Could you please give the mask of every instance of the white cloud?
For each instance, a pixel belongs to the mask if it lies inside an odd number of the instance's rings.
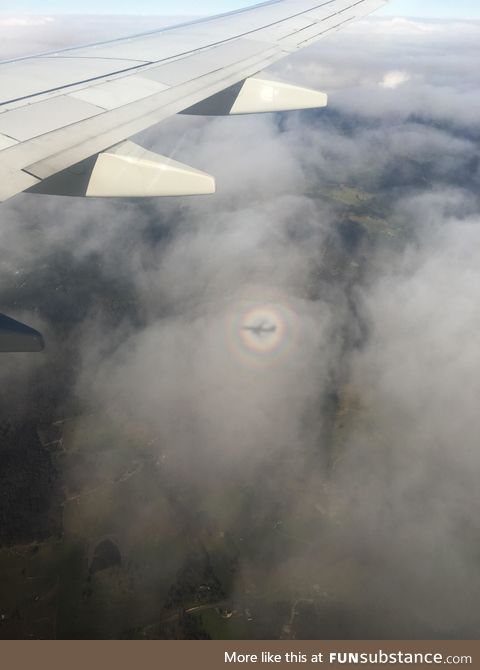
[[[409,81],[411,77],[407,72],[403,71],[397,71],[393,70],[386,73],[382,80],[380,85],[384,88],[395,89]]]
[[[26,16],[21,17],[14,17],[0,18],[0,27],[10,28],[29,27],[44,26],[52,23],[56,20],[52,17]]]

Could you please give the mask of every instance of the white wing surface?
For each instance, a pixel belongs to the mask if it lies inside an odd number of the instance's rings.
[[[177,113],[208,114],[238,114],[325,106],[327,98],[323,94],[293,86],[256,78],[256,74],[276,61],[369,14],[385,4],[386,0],[273,0],[250,8],[124,39],[0,63],[0,202],[24,190],[71,195],[113,196],[172,195],[214,192],[214,180],[208,175],[151,153],[125,140]]]

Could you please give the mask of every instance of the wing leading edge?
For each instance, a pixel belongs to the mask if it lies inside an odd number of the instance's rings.
[[[203,114],[242,114],[325,106],[327,100],[323,93],[257,78],[257,73],[280,59],[369,14],[385,4],[387,0],[274,0],[253,7],[120,40],[0,63],[0,202],[22,191],[99,196],[212,193],[212,177],[149,152],[125,140],[176,113]],[[121,185],[137,183],[137,187],[129,190]]]

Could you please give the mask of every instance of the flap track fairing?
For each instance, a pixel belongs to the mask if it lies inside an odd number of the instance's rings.
[[[55,195],[95,197],[100,198],[177,196],[215,194],[215,180],[212,176],[166,157],[159,155],[129,141],[126,141],[51,177],[30,189],[31,192]]]
[[[196,105],[185,110],[183,114],[198,115],[223,116],[233,115],[280,112],[310,109],[316,109],[326,107],[328,103],[328,96],[324,93],[311,89],[282,82],[267,80],[255,77],[251,77],[207,99]]]

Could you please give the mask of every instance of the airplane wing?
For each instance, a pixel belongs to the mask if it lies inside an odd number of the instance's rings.
[[[178,113],[213,115],[229,115],[324,107],[328,97],[322,93],[283,83],[269,81],[255,76],[268,66],[367,15],[385,4],[389,0],[271,0],[253,7],[127,38],[0,63],[0,202],[24,191],[60,195],[96,197],[132,197],[207,194],[215,192],[215,178],[201,171],[153,153],[130,141],[130,137]],[[0,314],[0,351],[32,351],[44,348],[41,334]]]
[[[39,193],[97,197],[207,194],[215,191],[215,178],[198,170],[150,152],[130,141],[130,137],[178,113],[225,115],[321,107],[327,104],[327,95],[299,87],[257,78],[256,74],[276,61],[369,14],[385,4],[388,0],[271,0],[253,7],[128,38],[0,63],[0,202],[26,190]]]

